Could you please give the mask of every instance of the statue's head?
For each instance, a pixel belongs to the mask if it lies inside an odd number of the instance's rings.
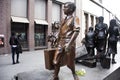
[[[116,25],[116,21],[117,20],[114,19],[110,20],[110,26],[116,26],[117,24]]]
[[[104,21],[104,17],[100,16],[99,18],[98,16],[99,22],[103,22]]]
[[[89,31],[93,31],[93,27],[89,27]]]
[[[74,3],[70,2],[66,2],[64,5],[64,14],[67,15],[72,15],[73,13],[76,9],[76,7]]]

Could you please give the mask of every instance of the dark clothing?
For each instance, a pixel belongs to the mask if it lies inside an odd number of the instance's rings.
[[[86,41],[85,45],[86,43],[86,47],[95,47],[95,36],[94,31],[90,31],[86,34],[85,39],[85,43]]]
[[[18,45],[19,44],[18,40],[16,36],[11,36],[10,39],[9,44],[12,45]]]
[[[114,19],[113,18],[110,22],[110,26],[108,32],[109,36],[108,41],[108,47],[107,54],[110,56],[112,53],[112,64],[115,64],[116,63],[115,58],[116,53],[117,55],[117,43],[119,35],[119,28],[117,24],[116,25],[116,20]]]
[[[105,52],[106,48],[106,44],[108,32],[108,28],[107,24],[103,23],[98,23],[97,25],[96,23],[95,29],[96,43],[96,48],[98,52],[106,53]]]
[[[19,44],[19,42],[16,36],[11,36],[9,42],[9,43],[11,46],[12,58],[13,64],[15,64],[15,53],[17,55],[16,62],[17,63],[19,63],[19,56],[18,47],[17,47]]]
[[[94,56],[94,52],[95,42],[95,36],[94,31],[90,31],[86,34],[85,39],[85,43],[88,54],[91,54],[89,55]]]
[[[116,26],[112,27],[113,28],[110,27],[108,31],[109,35],[108,42],[108,53],[117,54],[117,44],[119,33],[118,27]]]

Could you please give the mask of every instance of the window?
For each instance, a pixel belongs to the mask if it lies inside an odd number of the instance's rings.
[[[53,3],[52,8],[52,23],[56,22],[55,21],[59,22],[60,20],[60,13],[61,15],[60,10],[61,9],[59,4]]]
[[[85,34],[88,30],[88,14],[86,13],[84,13],[85,21]]]
[[[35,17],[36,19],[40,19],[45,20],[46,18],[46,2],[45,1],[47,0],[35,0]]]
[[[11,16],[25,17],[27,17],[27,0],[11,0]]]
[[[11,32],[15,32],[17,35],[20,34],[21,34],[21,38],[20,42],[22,46],[22,48],[28,48],[28,41],[27,32],[28,26],[27,28],[28,24],[22,23],[24,24],[18,23],[16,23],[12,22],[11,27]]]
[[[45,25],[41,25],[35,24],[36,25],[35,28],[35,47],[45,46],[46,44],[46,31],[47,27]]]
[[[98,21],[98,17],[96,17],[96,24],[97,24],[99,20]]]
[[[91,15],[90,18],[91,16],[91,26],[94,26],[94,16]]]

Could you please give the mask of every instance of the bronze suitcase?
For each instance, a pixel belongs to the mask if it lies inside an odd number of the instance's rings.
[[[54,69],[53,60],[56,49],[57,48],[49,48],[51,49],[46,49],[44,50],[45,64],[45,68],[49,70],[53,70]],[[61,59],[60,66],[62,66],[66,65],[67,61],[66,59],[68,58],[66,58],[67,56],[64,52],[64,55]]]
[[[45,49],[44,52],[45,64],[45,68],[49,70],[53,70],[54,68],[53,62],[54,54],[56,49],[55,48],[51,48],[49,49]]]

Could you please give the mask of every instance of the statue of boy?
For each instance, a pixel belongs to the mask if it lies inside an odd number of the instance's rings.
[[[75,73],[75,65],[74,61],[75,57],[75,40],[77,37],[79,33],[79,28],[78,26],[74,26],[76,25],[75,24],[79,25],[79,19],[78,19],[73,16],[73,12],[74,12],[76,8],[75,4],[70,2],[66,2],[64,5],[64,13],[66,16],[64,20],[62,21],[58,35],[57,44],[58,42],[57,48],[55,52],[54,59],[53,58],[54,69],[55,69],[53,78],[55,78],[52,80],[59,80],[58,75],[60,68],[61,65],[66,64],[69,69],[70,67],[70,69],[72,72],[74,79],[75,80],[79,80],[78,76]],[[77,29],[76,27],[77,27],[78,27]]]

